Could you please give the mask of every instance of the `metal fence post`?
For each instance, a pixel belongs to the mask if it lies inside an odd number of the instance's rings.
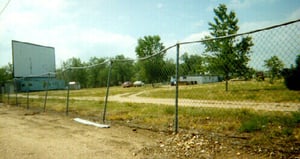
[[[16,106],[18,106],[18,96],[17,83],[16,79],[14,79],[14,86],[15,94],[16,102]]]
[[[4,102],[4,88],[5,87],[1,86],[1,102],[5,103]]]
[[[174,123],[175,127],[175,133],[178,133],[178,83],[179,79],[178,81],[179,77],[179,46],[181,45],[177,44],[176,46],[177,50],[176,48],[177,51],[176,56],[176,72],[175,70],[176,74],[175,76],[176,80],[176,84],[175,99],[175,125]]]
[[[107,104],[109,92],[110,82],[111,73],[112,67],[112,63],[114,62],[110,61],[109,70],[107,84],[107,88],[106,93],[104,106],[103,115],[103,120],[102,118],[103,123],[105,123],[106,113]]]
[[[50,74],[48,74],[48,76],[46,86],[46,90],[44,102],[44,113],[46,109],[47,95],[48,97],[48,90],[49,82]]]
[[[29,109],[29,83],[28,79],[26,79],[26,83],[27,87],[26,92],[27,90],[27,109]]]
[[[69,105],[69,95],[70,89],[70,85],[68,82],[67,87],[67,95],[66,108],[66,114],[68,117]]]
[[[7,103],[9,106],[10,102],[10,87],[8,83],[6,87],[7,87]]]

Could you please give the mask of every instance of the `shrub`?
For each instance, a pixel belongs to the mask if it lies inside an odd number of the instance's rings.
[[[290,69],[286,70],[285,71],[284,76],[285,80],[285,84],[288,89],[293,90],[300,90],[300,70]]]
[[[282,73],[285,79],[285,84],[288,89],[293,90],[300,90],[300,81],[299,83],[300,79],[300,55],[298,55],[296,59],[296,68],[286,69],[284,69]]]
[[[265,117],[257,116],[253,116],[253,117],[245,121],[243,121],[239,130],[242,132],[251,132],[263,130],[264,127],[265,129],[267,122],[268,124],[268,119]]]

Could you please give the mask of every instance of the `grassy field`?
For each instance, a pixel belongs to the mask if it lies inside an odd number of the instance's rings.
[[[295,143],[300,143],[300,111],[294,112],[255,111],[250,109],[202,108],[188,107],[179,107],[179,130],[184,131],[218,133],[225,135],[250,136],[249,144],[254,145],[258,144],[268,146],[272,142],[271,146],[289,146]],[[201,85],[180,86],[179,98],[183,98],[213,100],[249,101],[260,102],[287,102],[300,103],[300,91],[291,91],[285,88],[282,81],[276,81],[273,85],[267,82],[247,81],[231,81],[228,92],[224,92],[224,83],[205,84]],[[108,102],[107,108],[106,121],[111,124],[116,123],[156,131],[173,132],[174,128],[174,118],[175,110],[173,106],[150,104],[127,103],[117,102]],[[102,122],[104,104],[103,100],[98,101],[88,100],[69,100],[69,116],[80,116],[95,121]],[[142,92],[141,96],[160,98],[174,98],[175,94],[175,87],[167,86],[162,86],[158,88],[148,87],[127,88],[115,87],[110,87],[110,95],[122,94],[125,93],[132,94]],[[56,99],[48,98],[46,111],[52,111],[64,114],[66,110],[66,98],[67,90],[61,91],[49,91],[47,96],[57,96],[62,97]],[[94,89],[70,90],[70,97],[96,97],[103,98],[105,96],[106,88],[96,88]],[[31,110],[43,111],[45,92],[31,92],[29,96],[39,95],[39,98],[29,98],[29,104]],[[19,106],[27,108],[27,100],[23,97],[18,99]],[[10,100],[11,105],[16,102],[13,94]],[[26,97],[26,92],[21,94]],[[6,96],[3,101],[7,102]]]
[[[287,102],[300,103],[300,91],[292,91],[287,89],[282,81],[275,81],[274,84],[271,84],[267,81],[259,81],[261,82],[255,81],[229,81],[229,90],[227,93],[225,90],[225,86],[224,82],[207,84],[197,85],[179,86],[179,98],[210,100],[242,101],[265,102]],[[175,87],[173,86],[166,85],[157,88],[153,88],[150,86],[143,87],[139,87],[123,88],[119,86],[111,87],[110,90],[109,95],[123,94],[125,93],[132,94],[142,92],[144,92],[138,96],[158,98],[175,98]],[[91,89],[71,90],[70,93],[70,97],[104,97],[106,92],[106,88],[89,88]],[[49,91],[48,95],[60,96],[64,97],[68,94],[66,90],[60,90],[58,91]],[[29,95],[35,95],[44,96],[46,92],[33,92]],[[27,95],[24,92],[23,95]]]
[[[197,99],[208,100],[215,100],[238,101],[242,101],[265,102],[289,102],[300,103],[300,91],[292,91],[287,89],[282,81],[277,81],[273,84],[271,84],[267,81],[229,81],[229,90],[227,93],[225,90],[225,82],[218,83],[197,85],[179,86],[179,98]],[[143,96],[161,98],[174,98],[175,94],[175,87],[168,88],[153,90],[149,92],[146,92],[140,96]]]

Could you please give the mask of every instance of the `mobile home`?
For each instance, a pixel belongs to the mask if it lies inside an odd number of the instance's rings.
[[[190,85],[191,84],[197,84],[212,83],[221,81],[219,76],[206,75],[203,75],[199,76],[180,76],[179,78],[179,82],[178,84]],[[171,78],[171,85],[175,85],[176,84],[176,80],[174,76],[172,77]]]

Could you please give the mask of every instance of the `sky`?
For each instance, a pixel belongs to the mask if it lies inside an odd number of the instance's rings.
[[[63,61],[73,57],[79,58],[86,63],[92,57],[104,58],[109,57],[114,57],[121,54],[132,59],[136,57],[135,49],[138,39],[150,35],[159,35],[165,46],[173,45],[179,42],[197,40],[201,39],[208,34],[208,22],[212,22],[214,17],[213,8],[215,8],[221,3],[226,4],[229,10],[233,10],[239,19],[240,33],[281,23],[293,20],[300,19],[300,0],[50,0],[0,0],[0,67],[12,62],[12,54],[11,41],[14,40],[54,47],[55,51],[56,66],[60,67]]]

